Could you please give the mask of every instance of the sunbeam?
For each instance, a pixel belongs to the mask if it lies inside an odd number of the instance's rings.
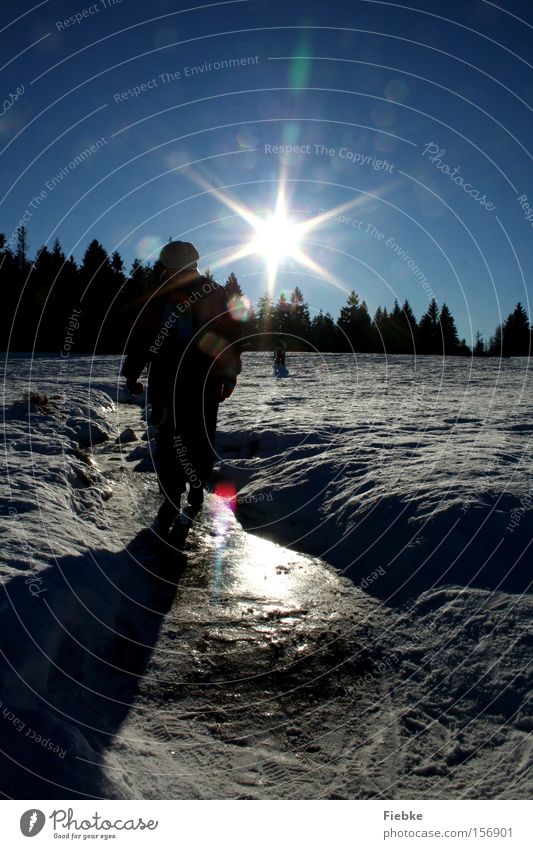
[[[190,178],[207,191],[250,226],[251,230],[250,239],[239,245],[230,253],[224,253],[210,267],[212,272],[248,256],[257,255],[265,260],[268,278],[268,292],[273,293],[279,268],[289,261],[296,262],[342,290],[346,289],[345,285],[334,277],[331,272],[319,264],[308,255],[302,245],[303,239],[329,221],[353,209],[363,207],[384,193],[384,189],[371,193],[360,194],[353,199],[329,210],[323,211],[304,222],[297,222],[292,219],[287,200],[287,181],[283,168],[279,176],[278,189],[274,209],[269,212],[263,210],[259,213],[236,201],[228,192],[213,186],[201,175],[194,173],[189,173]]]

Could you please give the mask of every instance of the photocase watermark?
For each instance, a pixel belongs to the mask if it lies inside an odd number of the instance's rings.
[[[533,502],[533,497],[528,493],[522,495],[520,499],[520,506],[517,507],[510,511],[510,521],[506,527],[507,532],[512,533],[519,525],[527,511],[531,510]]]
[[[391,236],[380,230],[372,223],[348,216],[342,215],[338,215],[331,219],[333,223],[350,227],[373,238],[382,243],[406,265],[416,278],[421,285],[428,299],[435,297],[430,282],[419,266],[407,251]],[[320,216],[327,214],[327,210],[322,208],[318,211]]]
[[[371,683],[375,683],[379,680],[379,676],[383,676],[386,672],[388,674],[394,667],[398,665],[400,659],[396,653],[392,653],[382,660],[378,660],[373,666],[373,672],[367,671],[362,676],[357,678],[355,682],[355,689],[361,689]]]
[[[250,504],[266,502],[273,502],[273,494],[270,490],[269,492],[263,492],[255,494],[251,493],[224,498],[224,500],[230,500],[234,503],[241,504]]]
[[[142,817],[122,817],[115,819],[109,819],[96,811],[88,817],[82,816],[76,819],[73,808],[63,809],[54,809],[48,818],[43,811],[35,808],[30,808],[21,815],[20,822],[20,830],[25,837],[34,837],[45,827],[47,819],[51,821],[51,825],[54,833],[54,838],[75,840],[100,839],[105,840],[116,839],[121,832],[144,831],[155,831],[158,827],[160,821],[151,819],[145,821]]]
[[[18,544],[24,555],[24,560],[29,567],[37,568],[34,559],[33,551],[19,522],[19,515],[15,506],[8,507],[8,515],[19,525],[16,529],[16,533]],[[42,589],[42,579],[37,576],[31,576],[24,582],[28,587],[29,592],[34,596],[38,597],[47,590]]]
[[[187,459],[188,452],[186,447],[183,443],[181,435],[177,434],[173,438],[173,444],[176,454],[191,487],[198,489],[202,487],[202,482],[196,473],[196,470],[192,463]]]
[[[99,0],[90,6],[76,12],[68,18],[55,22],[56,30],[61,31],[70,27],[78,25],[102,11],[118,6],[122,5],[123,0]]]
[[[23,813],[20,819],[20,829],[23,835],[27,837],[37,836],[43,828],[46,822],[46,818],[44,813],[37,809],[31,809]]]
[[[18,238],[18,229],[23,226],[27,225],[41,205],[45,202],[51,192],[55,190],[67,176],[71,174],[77,167],[85,162],[102,149],[109,141],[104,137],[100,137],[98,140],[75,156],[72,160],[64,165],[57,174],[45,183],[45,187],[32,198],[8,240],[8,244],[10,248],[14,247]]]
[[[113,93],[114,103],[121,103],[137,98],[143,94],[163,86],[204,74],[243,67],[243,66],[256,65],[260,63],[260,56],[251,56],[235,57],[223,59],[212,62],[205,62],[201,65],[187,66],[171,71],[165,71],[158,75],[135,85],[124,91]]]
[[[523,212],[525,220],[529,222],[533,228],[533,209],[528,200],[528,196],[524,193],[518,197],[518,201]]]
[[[188,298],[182,301],[177,302],[172,311],[168,316],[149,349],[151,353],[157,354],[176,323],[179,319],[180,314],[186,313],[190,307],[207,295],[214,291],[218,286],[207,281],[203,283],[202,288],[192,292]]]
[[[471,183],[466,183],[461,175],[459,174],[460,166],[451,167],[442,160],[446,152],[446,148],[440,148],[438,144],[431,142],[426,144],[422,152],[423,157],[427,155],[428,159],[435,168],[449,177],[451,181],[463,189],[463,191],[475,200],[484,208],[492,212],[495,208],[495,204],[487,200],[486,194],[481,194],[481,192],[473,187]]]
[[[48,194],[46,190],[42,190],[39,194],[33,196],[27,207],[18,222],[15,228],[12,232],[8,240],[8,245],[12,250],[17,242],[19,234],[19,228],[25,226],[31,219],[34,215],[35,212],[47,198]]]
[[[462,500],[461,507],[462,513],[466,513],[473,504],[480,504],[480,497],[478,496],[474,497],[473,495],[469,493]]]
[[[442,636],[442,633],[433,619],[423,622],[424,627],[423,629],[419,626],[415,631],[409,634],[410,639],[416,644],[420,644],[423,640],[427,640],[428,633],[431,633],[436,636]]]
[[[360,589],[366,589],[381,577],[386,574],[386,570],[381,566],[375,570],[367,576],[361,580],[360,585]]]
[[[1,715],[5,721],[9,722],[18,733],[24,732],[24,736],[39,745],[43,748],[48,750],[62,759],[65,757],[67,750],[63,748],[48,737],[39,734],[36,730],[29,726],[12,710],[3,704],[2,700],[0,700],[0,707],[2,711]]]
[[[0,113],[0,117],[4,117],[11,109],[20,98],[24,95],[25,91],[25,86],[22,84],[16,87],[15,93],[9,93],[8,97],[3,100],[2,106],[2,110]]]
[[[109,832],[118,831],[143,831],[147,829],[152,831],[158,828],[158,820],[145,820],[141,817],[123,818],[111,820],[96,812],[89,817],[76,819],[73,808],[68,809],[55,809],[49,817],[52,822],[54,832],[62,830],[66,831],[65,835],[60,834],[55,836],[72,838],[81,837],[77,832],[106,832],[107,835],[101,833],[100,837],[104,838],[114,836]],[[91,837],[96,837],[96,834],[90,834]],[[84,838],[89,835],[83,834]]]
[[[256,56],[225,59],[222,60],[195,66],[184,66],[184,77],[190,77],[214,71],[225,70],[250,65],[255,65],[260,63],[260,56]]]
[[[367,154],[344,147],[339,148],[327,146],[323,144],[308,144],[300,145],[278,144],[264,144],[264,153],[268,155],[275,155],[283,157],[287,157],[291,155],[305,155],[343,159],[350,162],[355,166],[368,167],[376,171],[385,171],[391,174],[395,168],[394,164],[385,159],[378,159],[375,155]]]
[[[25,579],[25,585],[27,586],[28,590],[32,596],[36,597],[47,591],[43,586],[43,577],[36,576]]]
[[[80,327],[79,317],[82,311],[81,308],[73,308],[71,315],[68,317],[65,335],[63,345],[60,354],[62,361],[67,360],[70,356],[71,351],[74,344],[75,337],[75,333]]]
[[[418,265],[408,252],[397,243],[393,237],[389,237],[384,241],[385,246],[395,254],[406,265],[416,278],[421,285],[427,298],[430,299],[434,297],[434,293],[432,289],[429,281]]]
[[[384,238],[384,234],[381,234],[374,224],[351,216],[347,216],[343,214],[339,214],[328,220],[337,225],[344,225],[360,232],[366,233],[370,235],[377,236],[380,241]],[[327,215],[328,209],[322,208],[317,211],[320,216]]]
[[[56,381],[58,385],[58,392],[60,389],[59,384],[68,368],[70,356],[75,343],[75,337],[80,325],[79,319],[82,312],[81,307],[74,307],[70,315],[67,319],[62,347],[60,351],[60,358]]]
[[[49,192],[53,191],[65,178],[81,164],[85,162],[101,150],[104,146],[108,144],[108,139],[102,136],[76,156],[69,162],[63,166],[57,174],[44,184]]]

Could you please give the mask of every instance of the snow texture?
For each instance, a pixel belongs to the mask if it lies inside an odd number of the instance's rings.
[[[117,357],[9,359],[4,382],[5,475],[2,484],[0,751],[1,792],[17,798],[529,798],[533,760],[530,663],[532,606],[530,592],[532,386],[526,360],[509,361],[363,356],[290,356],[285,380],[274,378],[269,355],[247,354],[235,395],[220,407],[215,480],[237,485],[236,515],[213,493],[192,528],[183,554],[174,550],[150,529],[159,501],[152,465],[153,436],[142,400],[130,398],[121,386]]]

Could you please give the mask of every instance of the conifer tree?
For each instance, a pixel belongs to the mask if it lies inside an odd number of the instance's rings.
[[[242,297],[243,293],[242,289],[234,272],[231,272],[227,279],[226,283],[224,284],[228,297],[228,298],[235,297]]]
[[[295,287],[290,298],[290,304],[287,316],[286,327],[286,332],[292,334],[291,346],[307,350],[307,344],[309,340],[311,323],[308,304],[305,302],[303,294],[299,288]]]
[[[24,279],[28,273],[30,264],[28,260],[27,230],[25,226],[23,224],[17,228],[17,240],[16,251],[15,253],[17,266],[20,276]]]
[[[403,353],[403,339],[405,332],[405,323],[402,309],[399,304],[397,298],[394,302],[393,309],[386,323],[384,332],[386,345],[386,351],[389,353]]]
[[[271,340],[269,334],[271,334],[273,329],[273,299],[268,293],[259,298],[256,321],[256,338],[254,346],[257,350],[265,350],[270,348],[271,344]]]
[[[2,350],[14,349],[19,350],[15,324],[15,316],[23,283],[20,279],[17,260],[6,239],[5,234],[0,234],[0,278],[2,282],[2,309],[0,313],[0,324],[2,335]]]
[[[337,325],[344,335],[344,346],[345,350],[353,350],[359,352],[367,350],[370,344],[371,328],[371,321],[365,301],[360,302],[358,295],[353,289],[347,300],[347,304],[341,310]]]
[[[405,327],[404,334],[404,341],[405,353],[413,353],[416,349],[416,344],[418,332],[418,326],[416,318],[410,305],[406,298],[402,308]]]
[[[427,312],[422,317],[419,324],[419,331],[418,336],[419,340],[420,352],[427,354],[433,354],[442,353],[442,344],[439,323],[439,308],[434,297],[429,305]]]
[[[109,338],[112,334],[109,319],[109,310],[118,289],[116,274],[112,266],[107,253],[98,240],[93,239],[85,252],[80,270],[80,302],[84,316],[83,328],[80,334],[82,347],[87,351],[109,352]],[[116,343],[112,348],[120,347]]]
[[[489,350],[488,352],[490,356],[502,356],[502,326],[500,323],[496,328],[494,335],[490,340],[489,345]]]
[[[446,303],[443,303],[440,313],[440,324],[443,354],[452,355],[457,353],[460,346],[458,335],[454,319]]]
[[[321,311],[312,319],[310,327],[310,340],[315,349],[322,352],[335,352],[339,350],[340,344],[340,336],[338,328],[333,318],[329,312],[325,314]]]
[[[272,325],[271,329],[278,334],[283,334],[289,331],[289,301],[284,291],[281,291],[279,295],[276,303],[273,309],[272,320]]]
[[[29,315],[30,322],[26,325],[26,329],[30,336],[28,349],[51,351],[56,350],[59,340],[55,338],[55,333],[58,329],[55,320],[60,308],[57,291],[55,287],[56,277],[59,270],[53,253],[44,245],[38,251],[30,271],[24,296],[25,303],[31,303]]]
[[[504,323],[502,330],[502,346],[504,356],[528,356],[530,353],[530,346],[531,342],[529,321],[526,311],[520,302],[518,302],[513,312],[509,315]]]
[[[478,330],[475,335],[475,344],[473,350],[473,355],[477,357],[485,356],[485,344],[481,332]]]

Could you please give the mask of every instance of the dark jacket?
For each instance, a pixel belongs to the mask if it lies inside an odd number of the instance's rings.
[[[203,384],[207,378],[215,390],[225,381],[234,386],[241,369],[242,325],[232,314],[225,289],[210,279],[199,276],[190,283],[175,290],[179,301],[173,302],[169,299],[168,290],[162,294],[154,293],[140,309],[126,347],[126,356],[121,373],[128,381],[137,382],[145,366],[149,367],[149,397],[151,401],[170,400],[170,395],[182,394]]]

